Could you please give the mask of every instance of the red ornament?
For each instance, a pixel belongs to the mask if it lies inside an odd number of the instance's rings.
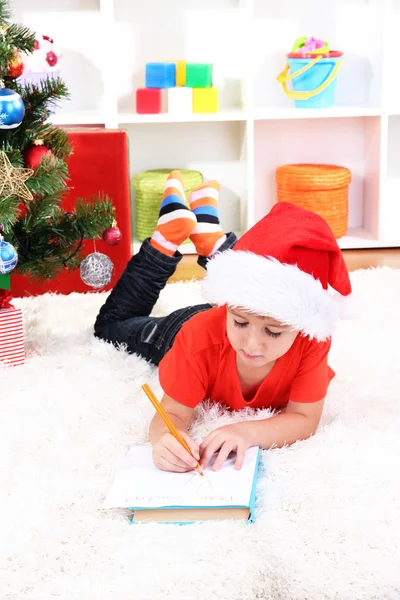
[[[47,146],[43,145],[42,140],[34,142],[34,145],[30,146],[24,153],[25,164],[27,168],[30,168],[36,170],[41,163],[43,156],[51,150]]]
[[[102,238],[105,243],[110,246],[114,246],[119,244],[122,238],[122,234],[119,228],[113,224],[113,226],[106,229],[103,233]]]
[[[7,73],[7,77],[14,79],[16,79],[21,76],[24,70],[24,60],[21,54],[17,51],[15,51],[14,56],[8,65]]]
[[[56,66],[58,62],[58,58],[56,54],[52,51],[51,51],[47,53],[46,58],[47,63],[52,67]]]

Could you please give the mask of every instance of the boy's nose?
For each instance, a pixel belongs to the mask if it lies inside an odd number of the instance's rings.
[[[252,355],[258,355],[262,354],[262,345],[261,341],[257,335],[253,333],[249,333],[247,336],[246,341],[246,352],[247,352]]]

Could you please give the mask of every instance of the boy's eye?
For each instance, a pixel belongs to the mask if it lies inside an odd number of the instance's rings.
[[[281,332],[273,332],[266,328],[265,330],[267,334],[268,335],[274,338],[276,338],[280,336],[281,334]]]
[[[239,328],[243,328],[244,327],[249,323],[245,322],[240,322],[234,319],[234,325]]]

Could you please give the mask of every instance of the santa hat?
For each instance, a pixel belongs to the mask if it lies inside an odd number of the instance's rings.
[[[275,205],[269,213],[241,237],[232,249],[215,255],[207,264],[207,275],[203,283],[203,294],[210,304],[242,308],[258,315],[269,316],[319,341],[331,338],[337,319],[344,314],[340,303],[350,298],[352,291],[348,271],[338,244],[327,222],[318,215],[287,202],[280,202]],[[329,287],[336,290],[336,294],[330,292]]]

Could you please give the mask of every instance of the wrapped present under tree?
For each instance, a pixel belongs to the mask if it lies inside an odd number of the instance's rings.
[[[16,366],[24,364],[25,359],[23,323],[23,318],[21,309],[14,307],[11,302],[12,298],[11,293],[4,290],[0,290],[0,368],[3,366]]]

